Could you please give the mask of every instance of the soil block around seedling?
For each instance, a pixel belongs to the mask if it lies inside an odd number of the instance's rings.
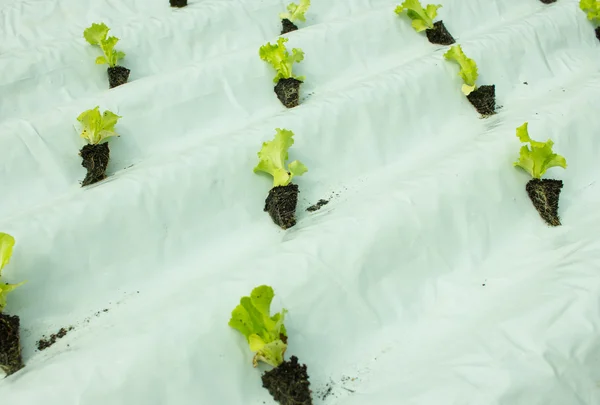
[[[86,144],[80,151],[80,155],[82,158],[82,166],[87,169],[87,174],[82,183],[82,187],[96,183],[106,178],[105,174],[109,160],[109,150],[108,143],[106,142],[99,144]]]
[[[595,29],[595,31],[596,37],[600,42],[600,26]]]
[[[534,178],[529,181],[526,186],[526,190],[535,208],[548,225],[555,226],[561,225],[558,213],[559,197],[563,184],[562,180],[546,179],[536,179]]]
[[[179,8],[187,6],[187,0],[170,0],[170,3],[171,7],[179,7]]]
[[[542,3],[547,4],[551,4],[556,2],[558,0],[540,0]]]
[[[109,85],[111,89],[121,85],[127,83],[130,74],[130,70],[122,66],[114,66],[107,69],[109,81]]]
[[[294,78],[288,78],[284,79],[280,79],[277,84],[274,88],[275,93],[284,106],[288,108],[292,108],[298,106],[299,102],[299,94],[300,86],[303,82]]]
[[[18,316],[11,316],[0,313],[0,367],[7,375],[7,376],[12,374],[24,367],[22,362],[20,340],[19,330],[20,326],[20,320]]]
[[[281,35],[294,31],[298,30],[298,27],[292,22],[288,19],[282,19],[282,30],[280,35]]]
[[[442,21],[438,21],[434,23],[434,29],[426,29],[426,34],[428,39],[430,43],[434,44],[445,45],[450,45],[455,43],[455,40],[446,28]]]
[[[285,361],[277,367],[269,371],[265,372],[262,376],[263,387],[267,389],[274,399],[282,405],[312,405],[311,391],[309,387],[310,383],[306,365],[299,365],[297,356],[292,356],[289,361]]]
[[[264,211],[269,213],[274,223],[281,227],[283,229],[288,229],[296,224],[295,215],[299,191],[297,185],[291,183],[285,186],[278,186],[271,189],[265,201]]]
[[[495,114],[495,85],[484,85],[471,92],[467,97],[470,102],[481,115],[485,117]]]

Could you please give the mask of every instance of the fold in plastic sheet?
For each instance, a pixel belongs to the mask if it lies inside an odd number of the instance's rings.
[[[314,1],[306,23],[289,35],[288,47],[301,47],[307,56],[295,69],[306,77],[300,106],[287,111],[273,94],[273,70],[258,58],[258,46],[276,39],[284,1],[190,1],[189,7],[173,11],[165,1],[18,1],[0,1],[0,175],[4,191],[0,204],[0,231],[13,234],[18,242],[5,276],[8,282],[29,281],[10,296],[6,312],[21,316],[25,369],[0,382],[0,397],[5,404],[259,404],[272,402],[251,362],[252,354],[239,334],[227,326],[231,310],[255,285],[268,284],[275,288],[274,310],[288,308],[289,352],[307,364],[316,404],[453,404],[552,405],[600,403],[598,388],[600,261],[598,168],[600,117],[594,113],[600,99],[599,46],[592,27],[573,0],[545,6],[537,0],[445,1],[438,16],[479,68],[479,84],[495,84],[499,113],[482,120],[461,92],[457,66],[442,60],[446,47],[432,45],[392,11],[398,2],[387,0]],[[306,164],[310,171],[296,180],[301,190],[297,225],[284,233],[262,211],[271,180],[252,173],[261,143],[273,136],[276,127],[292,129],[297,135],[289,156]],[[551,169],[546,176],[564,181],[560,210],[563,227],[547,228],[525,194],[526,174],[512,167],[520,146],[514,129],[527,120],[533,139],[555,141],[555,151],[567,157],[568,170]],[[110,178],[84,190],[78,185],[85,173],[77,152],[83,144],[73,125],[78,114],[97,105],[123,116],[116,127],[122,137],[111,140]],[[133,70],[128,84],[109,91],[104,67],[93,64],[98,52],[80,37],[86,25],[104,20],[127,55],[122,64]],[[36,352],[35,341],[68,325],[75,328],[48,350]],[[321,198],[332,200],[314,214],[304,210]]]

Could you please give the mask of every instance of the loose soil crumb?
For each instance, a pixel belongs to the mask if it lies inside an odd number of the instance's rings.
[[[324,206],[325,205],[329,203],[329,201],[328,200],[320,199],[317,203],[307,208],[306,211],[310,212],[314,212],[318,210]]]
[[[328,383],[325,387],[317,391],[316,394],[317,398],[324,400],[328,398],[328,397],[332,395],[333,387],[332,385]]]
[[[445,45],[451,45],[455,43],[455,40],[446,28],[442,21],[434,22],[434,29],[427,29],[426,32],[427,37],[430,43],[434,44]]]
[[[37,347],[39,351],[45,350],[46,349],[50,347],[54,344],[55,344],[57,340],[62,338],[67,335],[68,332],[74,329],[72,326],[67,329],[65,328],[61,328],[56,334],[52,334],[49,338],[44,337],[37,342]]]

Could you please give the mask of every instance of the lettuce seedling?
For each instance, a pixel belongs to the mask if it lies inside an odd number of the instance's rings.
[[[555,167],[561,167],[566,170],[567,165],[566,160],[563,156],[553,153],[552,148],[554,144],[550,139],[545,142],[538,142],[531,139],[528,133],[528,122],[525,122],[523,125],[517,128],[516,133],[521,142],[530,144],[530,147],[523,145],[520,150],[519,160],[514,162],[514,166],[519,167],[527,172],[535,179],[540,179],[543,174],[550,168]]]
[[[519,160],[513,163],[514,166],[520,168],[530,174],[532,178],[526,185],[526,190],[531,201],[542,218],[548,225],[557,226],[561,224],[558,215],[558,208],[560,193],[563,186],[562,180],[548,179],[541,179],[541,177],[549,168],[556,167],[561,167],[566,170],[567,165],[566,160],[563,156],[556,154],[552,151],[553,143],[551,140],[544,142],[538,142],[531,139],[528,132],[528,124],[526,121],[522,126],[518,127],[516,131],[517,136],[521,142],[530,144],[530,147],[523,145],[520,150]]]
[[[310,6],[310,0],[300,0],[298,4],[292,3],[287,6],[287,12],[280,13],[280,18],[282,21],[282,28],[281,35],[297,30],[299,29],[293,22],[298,21],[306,22],[305,14]]]
[[[251,351],[255,353],[252,366],[257,367],[259,360],[275,367],[279,366],[283,361],[283,356],[287,348],[287,336],[284,324],[284,317],[287,311],[283,309],[271,317],[270,312],[270,307],[275,291],[269,286],[263,285],[253,289],[251,295],[242,297],[239,304],[232,312],[229,325],[244,335],[248,342]]]
[[[12,284],[4,283],[1,277],[2,273],[2,269],[8,264],[12,256],[12,253],[15,242],[15,238],[10,235],[5,233],[0,233],[0,314],[6,305],[7,301],[7,295],[15,289],[25,283],[23,282],[16,284]]]
[[[293,64],[301,62],[304,58],[304,52],[298,48],[293,48],[291,56],[284,44],[288,42],[288,38],[280,37],[275,45],[268,43],[260,47],[259,52],[260,58],[273,66],[277,73],[272,82],[276,83],[283,79],[293,78],[300,81],[304,81],[304,76],[295,76],[293,73]]]
[[[84,37],[88,43],[95,46],[99,46],[104,55],[96,57],[96,64],[107,64],[110,88],[126,83],[128,79],[130,71],[126,68],[121,66],[117,66],[118,60],[125,58],[125,53],[114,49],[119,40],[117,37],[112,36],[108,37],[109,28],[103,23],[94,23],[84,31]]]
[[[107,110],[101,114],[97,105],[95,108],[81,113],[77,119],[82,125],[82,129],[80,136],[88,142],[80,151],[80,155],[83,159],[82,166],[87,169],[87,174],[81,185],[86,186],[97,182],[104,179],[109,160],[109,152],[108,142],[103,142],[112,137],[119,136],[115,131],[115,126],[121,117]]]
[[[444,54],[444,58],[447,60],[456,62],[460,67],[459,76],[463,79],[464,83],[462,87],[462,90],[465,95],[468,95],[476,89],[476,81],[478,77],[478,70],[475,61],[467,57],[459,44],[453,46]]]
[[[254,169],[255,174],[260,171],[273,175],[273,187],[282,186],[286,186],[291,183],[293,177],[300,176],[308,171],[305,165],[297,160],[290,162],[286,170],[285,164],[288,159],[288,149],[292,146],[294,142],[293,138],[294,134],[291,130],[276,128],[276,134],[273,140],[268,142],[264,142],[262,148],[258,153],[259,161],[258,165]]]
[[[592,21],[596,25],[600,24],[600,0],[580,0],[579,5],[580,9],[586,13],[588,20]]]
[[[437,15],[437,10],[443,6],[430,4],[423,8],[418,0],[405,0],[402,5],[396,6],[395,13],[399,15],[406,12],[408,17],[412,20],[412,27],[418,32],[434,28],[434,19]]]

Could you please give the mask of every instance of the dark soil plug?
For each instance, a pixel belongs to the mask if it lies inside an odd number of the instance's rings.
[[[426,29],[426,34],[428,39],[430,43],[434,44],[447,45],[455,44],[455,40],[446,28],[442,21],[438,21],[434,23],[434,29]]]
[[[551,4],[556,2],[558,0],[540,0],[542,3],[547,4]]]
[[[179,8],[187,6],[187,0],[170,0],[170,6],[173,7],[179,7]]]
[[[74,329],[73,327],[68,328],[70,329],[62,328],[55,334],[52,334],[49,338],[45,339],[41,339],[36,343],[39,351],[42,351],[56,343],[57,340],[66,336],[68,332]]]
[[[548,225],[555,226],[561,225],[558,215],[558,210],[559,198],[563,183],[561,180],[547,179],[536,179],[534,178],[529,181],[526,186],[526,190],[535,208]]]
[[[109,85],[111,89],[124,84],[127,83],[130,74],[130,70],[124,67],[120,66],[114,66],[107,69],[109,81]]]
[[[292,108],[298,106],[299,102],[299,94],[300,86],[303,82],[294,78],[289,78],[285,79],[280,79],[277,84],[274,88],[275,93],[284,106],[288,108]]]
[[[485,117],[495,114],[496,110],[495,103],[495,85],[484,85],[473,91],[467,97],[470,102],[481,115]]]
[[[600,26],[595,29],[595,31],[596,37],[600,42]]]
[[[264,211],[268,212],[274,222],[284,230],[294,226],[296,224],[295,215],[299,191],[297,185],[291,183],[286,186],[278,186],[271,189],[265,201]]]
[[[20,320],[18,316],[11,316],[0,313],[0,368],[5,372],[7,376],[12,374],[24,367],[22,362],[20,340],[19,330],[20,326]]]
[[[106,142],[99,144],[86,144],[80,151],[80,155],[83,160],[81,165],[87,169],[87,174],[82,183],[82,187],[96,183],[106,178],[105,172],[109,161],[109,150],[108,143]]]
[[[277,367],[263,374],[262,377],[263,387],[267,389],[274,399],[282,405],[312,405],[311,392],[309,388],[309,379],[306,365],[300,365],[296,356],[292,356],[290,361],[285,361]]]
[[[294,31],[298,30],[298,27],[292,22],[288,19],[283,19],[282,22],[282,28],[281,35]]]
[[[310,212],[314,212],[318,210],[323,206],[329,203],[329,201],[328,200],[320,199],[317,203],[307,208],[306,211]]]

